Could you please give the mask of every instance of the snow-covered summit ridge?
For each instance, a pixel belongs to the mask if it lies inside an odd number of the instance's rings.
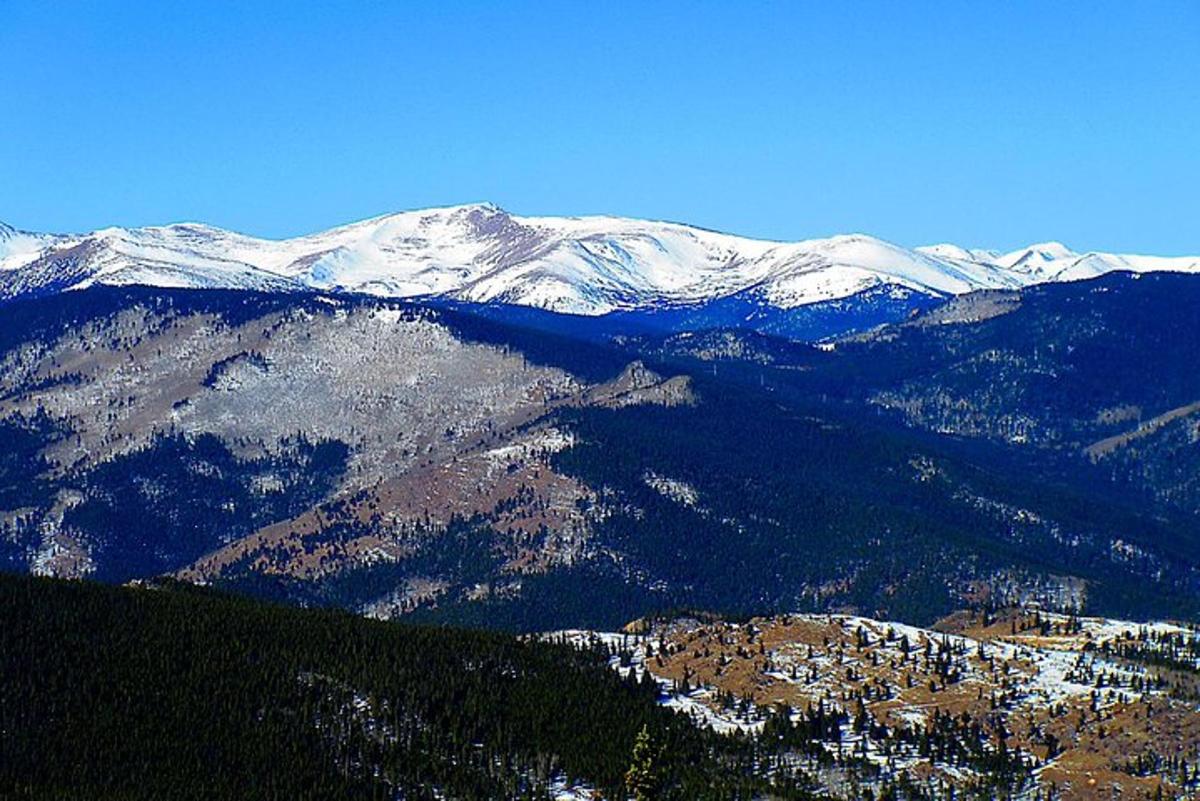
[[[1036,283],[1087,278],[1114,270],[1200,272],[1200,257],[1169,258],[1073,252],[1059,243],[1038,244],[1009,253],[968,249],[949,244],[909,249],[861,233],[795,242],[757,240],[676,223],[607,216],[571,217],[526,217],[513,215],[492,204],[481,203],[390,214],[283,241],[257,238],[198,223],[132,228],[111,227],[78,236],[22,232],[0,223],[0,299],[51,287],[82,288],[96,283],[180,286],[349,291],[397,297],[440,296],[479,302],[503,302],[574,313],[599,314],[618,309],[696,303],[738,295],[781,309],[848,297],[879,286],[896,286],[941,297],[986,288],[1016,288]]]

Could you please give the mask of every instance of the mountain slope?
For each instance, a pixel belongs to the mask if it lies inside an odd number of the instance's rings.
[[[1145,505],[1161,504],[1200,514],[1200,375],[1193,367],[1200,359],[1200,278],[1190,275],[1113,273],[1089,280],[1034,286],[1018,292],[989,292],[961,296],[905,322],[827,344],[819,357],[810,349],[773,347],[768,363],[796,368],[777,379],[804,393],[885,410],[908,425],[944,436],[989,441],[1100,481],[1111,481],[1146,492]],[[687,340],[650,340],[645,344],[659,353],[689,354]]]
[[[850,608],[921,623],[982,597],[1125,614],[1196,614],[1197,523],[1167,516],[1102,481],[1067,482],[988,446],[969,449],[898,426],[862,400],[796,393],[785,381],[817,381],[839,354],[802,346],[751,349],[741,362],[671,364],[658,357],[681,342],[695,358],[713,350],[684,337],[643,351],[597,346],[442,308],[361,296],[94,287],[6,306],[0,345],[0,439],[16,446],[0,458],[0,565],[15,570],[116,581],[165,574],[307,604],[338,605],[380,617],[417,616],[526,630],[579,625],[610,626],[657,609],[688,607],[740,612]],[[786,370],[791,353],[808,365]]]
[[[751,731],[766,739],[818,745],[833,755],[855,754],[900,784],[936,787],[930,798],[1053,798],[1062,801],[1096,801],[1113,798],[1194,798],[1200,783],[1196,770],[1200,715],[1196,702],[1200,637],[1194,627],[1048,614],[1043,610],[1003,610],[949,615],[930,630],[860,617],[793,614],[737,622],[688,618],[646,621],[638,638],[599,635],[625,644],[632,669],[645,671],[661,684],[666,705],[688,712],[698,724],[724,732]],[[830,795],[840,796],[841,776],[815,768]],[[942,746],[930,742],[939,735],[950,735]]]
[[[812,798],[747,768],[757,746],[697,730],[685,719],[657,706],[655,683],[620,677],[607,667],[607,651],[516,640],[496,634],[384,624],[347,615],[263,605],[168,583],[135,589],[0,575],[0,762],[0,796],[6,799],[282,799],[462,799],[580,799],[590,790],[620,798],[636,735],[643,726],[666,746],[661,763],[670,799],[724,799],[757,796],[771,789],[773,798]]]
[[[587,315],[626,310],[698,305],[734,297],[756,306],[787,310],[892,286],[938,298],[981,289],[1015,288],[1045,281],[1074,280],[1114,270],[1200,271],[1200,259],[1077,254],[1053,243],[1001,254],[946,245],[910,250],[861,234],[789,243],[755,240],[673,223],[610,217],[520,217],[486,203],[386,215],[307,236],[277,241],[260,239],[195,223],[139,228],[109,228],[83,235],[42,235],[0,227],[0,300],[98,284],[342,291],[397,297],[436,296],[472,302],[512,304]]]

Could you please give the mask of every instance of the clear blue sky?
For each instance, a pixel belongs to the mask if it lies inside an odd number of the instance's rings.
[[[758,3],[278,2],[132,3],[0,0],[0,219],[29,229],[70,231],[196,219],[264,236],[287,236],[394,210],[490,199],[516,213],[608,213],[679,220],[740,233],[784,240],[863,230],[910,246],[939,240],[1002,248],[1053,238],[1081,249],[1200,254],[1200,3],[898,2]]]

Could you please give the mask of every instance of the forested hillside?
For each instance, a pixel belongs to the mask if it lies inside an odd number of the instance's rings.
[[[1141,798],[1181,798],[1198,784],[1195,628],[1000,610],[957,614],[938,624],[943,633],[859,617],[803,614],[735,621],[708,616],[638,621],[633,633],[559,632],[520,639],[495,633],[374,621],[340,612],[269,605],[171,581],[128,587],[0,575],[0,797],[16,799],[556,799],[836,799],[906,801],[1019,798],[1094,801],[1115,787]]]
[[[843,343],[815,376],[823,393],[856,396],[859,400],[889,410],[910,425],[945,434],[990,440],[1016,449],[1040,451],[1067,467],[1112,484],[1121,492],[1144,492],[1146,503],[1200,514],[1200,451],[1196,446],[1200,433],[1200,295],[1200,282],[1193,276],[1159,272],[1147,275],[1113,274],[1090,281],[1034,287],[1008,296],[966,296],[912,321]]]
[[[748,741],[705,733],[658,705],[655,682],[621,678],[607,667],[607,653],[518,640],[508,636],[376,622],[341,613],[295,610],[225,597],[175,584],[132,589],[0,575],[0,796],[9,799],[215,799],[546,798],[549,787],[593,787],[620,798],[636,736],[644,727],[659,753],[654,766],[666,798],[742,798],[767,786],[754,769],[755,748]],[[778,798],[805,798],[785,782],[772,791]]]
[[[1157,381],[1195,347],[1168,335],[1190,318],[1173,304],[1198,278],[1114,278],[968,299],[828,350],[736,330],[596,343],[492,320],[473,312],[359,297],[101,288],[9,305],[0,344],[0,431],[14,446],[0,462],[0,560],[11,570],[118,581],[168,575],[280,601],[350,609],[363,614],[531,631],[577,626],[610,628],[647,613],[686,607],[733,614],[844,610],[924,625],[965,605],[1040,603],[1052,609],[1131,617],[1200,615],[1200,523],[1153,476],[1187,476],[1187,415],[1088,457],[1084,443],[1136,426],[1113,410],[1133,403],[1153,414],[1192,395],[1188,377]],[[904,396],[959,399],[945,408],[998,425],[1009,408],[1086,436],[1013,442],[903,412],[934,407]],[[1141,346],[1156,352],[1137,363],[1137,379],[1104,380],[1106,360],[1071,356],[1105,347],[1105,330],[1129,324],[1107,348],[1130,363]],[[1157,442],[1177,457],[1128,460]],[[1140,309],[1137,325],[1118,312],[1123,302]],[[1111,467],[1136,463],[1143,480]],[[1077,394],[1059,397],[1056,380]]]

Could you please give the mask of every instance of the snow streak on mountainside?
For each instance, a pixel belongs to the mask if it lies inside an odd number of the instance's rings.
[[[1017,288],[1040,282],[1089,278],[1112,270],[1200,272],[1200,257],[1165,258],[1072,252],[1058,242],[1036,245],[1006,254],[941,245],[911,250],[864,235],[848,235],[791,243],[749,239],[678,224],[604,216],[576,218],[514,216],[488,203],[386,215],[303,237],[276,241],[251,237],[200,224],[104,229],[83,235],[28,234],[0,223],[0,300],[102,284],[347,291],[395,297],[438,296],[478,302],[500,302],[580,314],[701,303],[734,296],[780,310],[849,297],[869,289],[897,286],[935,296],[947,296],[985,288]]]

